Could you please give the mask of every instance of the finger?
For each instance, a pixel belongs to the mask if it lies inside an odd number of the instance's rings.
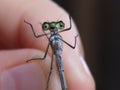
[[[68,87],[69,90],[94,90],[95,88],[95,86],[93,78],[91,74],[90,73],[89,69],[86,69],[87,65],[83,64],[84,60],[80,58],[83,58],[83,54],[82,45],[80,39],[77,40],[79,41],[75,50],[72,49],[68,46],[64,44],[63,50],[63,54],[62,56],[63,60],[63,64]],[[53,13],[47,12],[46,5],[43,6],[45,12],[40,12],[43,10],[37,11],[38,9],[36,8],[32,11],[36,11],[34,12],[29,11],[29,8],[27,11],[24,15],[24,18],[31,23],[34,27],[36,34],[43,34],[42,30],[40,25],[37,25],[34,23],[39,22],[38,19],[41,22],[45,22],[47,17],[48,22],[49,21],[56,21],[56,18],[60,16],[62,13],[62,17],[60,19],[64,22],[65,22],[66,27],[65,28],[69,27],[70,23],[68,15],[69,17],[69,15],[64,12],[66,11],[64,11],[52,3],[48,4],[52,6],[49,6],[49,7]],[[33,34],[31,30],[31,32],[29,32],[31,28],[27,25],[23,24],[22,28],[26,28],[27,31],[24,32],[28,32],[27,35],[24,33],[21,34],[26,37],[24,38],[22,36],[22,42],[24,40],[23,45],[26,47],[30,47],[34,48],[34,47],[42,50],[45,51],[46,46],[48,43],[46,38],[45,37],[39,38],[41,39],[36,39]],[[61,33],[62,36],[65,41],[69,41],[69,43],[74,44],[74,38],[77,34],[77,28],[76,28],[74,23],[72,21],[72,29],[70,31]],[[57,81],[54,75],[49,84],[56,85],[57,90],[60,86],[60,81],[57,85],[56,81]],[[29,43],[24,43],[29,41]],[[32,37],[29,40],[28,38]],[[54,89],[55,86],[53,86]],[[46,18],[43,18],[44,17]],[[74,74],[71,74],[72,73]]]
[[[12,24],[11,23],[9,28],[13,28],[9,30],[17,30],[15,35],[12,38],[8,39],[10,38],[5,39],[8,40],[9,42],[5,42],[4,40],[0,40],[3,42],[3,46],[4,44],[11,48],[16,47],[36,48],[41,50],[45,51],[46,46],[48,42],[47,43],[47,39],[43,37],[39,39],[36,39],[33,34],[30,27],[24,23],[22,22],[25,20],[26,20],[31,23],[34,27],[35,31],[37,34],[43,34],[41,26],[39,23],[39,22],[42,23],[46,21],[56,21],[59,19],[58,17],[63,21],[64,21],[66,26],[65,28],[69,27],[69,21],[68,16],[65,12],[64,10],[63,10],[58,6],[50,1],[44,1],[46,0],[39,1],[39,0],[35,2],[33,1],[29,1],[29,0],[24,2],[24,5],[22,0],[21,1],[21,3],[16,7],[20,7],[17,9],[20,9],[19,13],[17,13],[17,19],[15,19],[15,25],[17,28]],[[75,84],[74,84],[70,84],[74,82],[78,83],[78,81],[72,79],[73,75],[68,72],[72,66],[72,71],[73,71],[76,76],[77,74],[77,79],[78,79],[81,86],[80,85],[76,88],[83,90],[93,90],[94,86],[94,83],[92,78],[90,74],[86,72],[82,64],[82,62],[79,56],[78,51],[79,53],[78,48],[73,52],[69,47],[64,45],[63,60],[64,58],[63,63],[66,73],[66,75],[68,86],[69,89],[72,90],[75,88]],[[72,30],[64,33],[61,35],[64,37],[65,41],[69,41],[70,43],[74,41],[74,37],[77,33],[77,29],[74,24],[72,27]],[[83,52],[81,43],[81,41],[79,45],[80,47],[80,52],[81,56],[83,56]],[[8,28],[5,28],[4,24],[3,26],[2,24],[2,29],[8,30]],[[75,56],[77,57],[73,60],[71,60],[69,59]],[[12,44],[10,45],[7,44],[10,43],[10,39],[11,40],[13,40]],[[5,36],[2,35],[3,37],[8,36],[5,31]],[[12,36],[13,34],[13,33],[9,35]],[[84,84],[85,84],[83,88],[82,85]],[[16,15],[14,11],[13,9],[14,14]],[[69,51],[69,55],[67,54]],[[84,78],[82,77],[87,76]],[[13,15],[14,17],[13,13],[11,16]],[[87,86],[86,88],[84,87]],[[12,21],[11,19],[10,21]],[[70,57],[71,55],[72,57]],[[81,76],[80,74],[81,72]],[[70,83],[69,81],[70,79]],[[72,87],[70,86],[72,85]],[[12,4],[11,5],[12,7]],[[47,8],[48,7],[50,8]],[[17,22],[17,25],[16,24]],[[74,64],[75,63],[77,64]],[[54,80],[53,81],[54,83]],[[89,88],[90,87],[92,88]]]
[[[19,35],[18,29],[19,21],[21,16],[22,10],[20,8],[20,4],[21,4],[24,2],[21,0],[22,1],[18,0],[11,0],[10,2],[7,0],[1,0],[0,3],[0,14],[1,12],[0,19],[0,46],[1,50],[3,48],[7,48],[5,49],[10,48],[16,48],[18,44],[19,40],[18,42],[19,38],[18,40],[18,33]],[[9,14],[8,12],[9,9]]]
[[[42,70],[37,63],[34,63],[24,64],[26,60],[31,58],[31,56],[39,54],[41,54],[41,52],[33,50],[25,49],[27,50],[23,49],[25,50],[17,50],[5,51],[1,51],[0,54],[0,79],[1,77],[0,82],[0,90],[44,90],[46,85],[45,81],[45,76],[43,72],[43,68]]]
[[[85,62],[82,56],[73,54],[74,55],[71,55],[67,57],[64,56],[63,61],[64,59],[64,63],[63,63],[65,70],[66,77],[67,83],[69,90],[89,90],[87,89],[91,90],[95,90],[95,87],[93,78],[86,64],[85,63]]]

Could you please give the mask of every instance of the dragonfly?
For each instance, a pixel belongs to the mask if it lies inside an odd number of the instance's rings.
[[[45,36],[46,36],[49,42],[46,49],[44,56],[41,58],[33,58],[27,61],[28,62],[34,60],[45,60],[46,56],[48,52],[49,47],[51,46],[52,52],[51,62],[50,69],[48,77],[47,82],[46,90],[48,90],[48,86],[49,82],[53,67],[53,61],[54,57],[56,58],[57,66],[59,74],[61,85],[62,90],[68,90],[67,87],[65,76],[63,67],[62,62],[62,57],[61,57],[63,49],[63,43],[67,44],[70,47],[74,49],[75,49],[78,35],[75,36],[74,39],[75,37],[74,45],[69,44],[69,43],[62,39],[62,37],[59,33],[66,31],[71,30],[72,26],[71,16],[69,15],[70,26],[69,27],[65,29],[65,23],[61,20],[54,22],[56,21],[49,22],[45,22],[42,24],[42,28],[43,34],[39,35],[36,34],[34,30],[33,25],[25,20],[23,21],[30,26],[35,38],[39,38]],[[48,36],[49,35],[51,36]]]

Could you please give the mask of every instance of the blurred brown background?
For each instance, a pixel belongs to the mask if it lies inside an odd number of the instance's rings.
[[[75,21],[79,29],[80,35],[81,35],[85,51],[86,59],[88,65],[95,79],[96,85],[96,90],[120,90],[120,75],[119,71],[120,67],[120,40],[119,42],[120,36],[120,0],[53,0],[55,1],[69,12]]]

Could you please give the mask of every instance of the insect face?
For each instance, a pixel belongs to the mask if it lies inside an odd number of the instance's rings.
[[[58,22],[44,22],[42,26],[42,29],[45,31],[49,30],[52,31],[58,31],[60,29],[64,29],[65,25],[63,22],[64,21],[60,21]]]

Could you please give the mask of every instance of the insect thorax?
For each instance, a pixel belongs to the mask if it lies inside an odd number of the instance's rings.
[[[50,40],[51,46],[54,53],[55,54],[61,55],[62,53],[62,48],[63,50],[62,46],[63,48],[63,43],[60,38],[62,37],[58,34],[53,34],[52,36],[51,34]]]

